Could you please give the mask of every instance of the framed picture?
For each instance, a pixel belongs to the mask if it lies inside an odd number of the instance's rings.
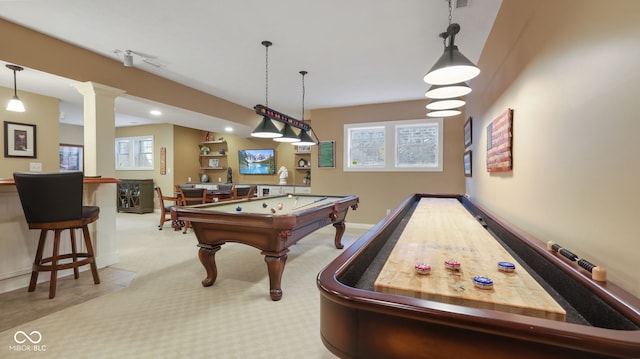
[[[469,117],[464,126],[464,147],[466,148],[470,145],[472,144],[472,117]]]
[[[296,152],[299,153],[310,153],[311,151],[311,146],[305,145],[299,145],[301,146],[296,146],[297,148]]]
[[[464,173],[466,177],[472,177],[472,151],[470,150],[464,153],[463,159],[464,169]]]
[[[36,125],[28,124],[24,124],[5,121],[4,124],[4,157],[15,157],[36,158],[37,153],[36,150]]]
[[[62,172],[83,171],[84,158],[83,155],[83,145],[63,144],[59,144],[59,171]]]
[[[335,141],[331,140],[326,141],[320,141],[318,147],[318,167],[324,167],[335,168]]]
[[[513,164],[512,155],[512,134],[513,110],[509,108],[503,112],[487,126],[487,172],[503,172],[512,171]]]
[[[217,159],[209,159],[209,167],[212,168],[218,168],[219,166],[219,160]]]

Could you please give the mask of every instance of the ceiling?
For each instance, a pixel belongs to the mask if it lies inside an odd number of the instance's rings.
[[[443,42],[438,36],[448,25],[448,2],[444,0],[241,0],[137,0],[86,1],[82,0],[32,0],[27,1],[0,1],[0,17],[110,58],[122,60],[122,51],[131,50],[143,55],[133,55],[135,67],[249,108],[266,102],[266,51],[261,42],[266,39],[274,43],[268,50],[268,107],[300,119],[302,110],[302,77],[299,72],[306,69],[304,110],[421,99],[429,86],[421,78],[443,52]],[[116,126],[167,122],[200,129],[222,132],[223,126],[234,125],[237,135],[247,135],[252,130],[223,119],[215,121],[217,128],[212,128],[211,117],[125,95],[116,101]],[[472,61],[477,62],[502,0],[453,0],[452,22],[458,22],[462,28],[455,40],[460,50]],[[18,73],[18,90],[33,92],[61,99],[61,123],[82,124],[82,98],[72,86],[73,81],[30,69]],[[0,86],[13,88],[13,76],[6,68],[0,77]],[[162,110],[162,117],[153,117],[147,112],[154,107]]]

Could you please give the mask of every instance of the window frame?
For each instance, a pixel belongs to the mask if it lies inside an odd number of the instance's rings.
[[[432,119],[423,119],[361,123],[344,125],[344,141],[345,147],[343,153],[343,171],[348,172],[443,172],[443,154],[444,150],[443,137],[443,118],[434,118]],[[437,132],[435,136],[437,139],[436,150],[436,155],[433,164],[423,165],[410,165],[398,163],[400,148],[408,146],[406,145],[399,145],[399,129],[404,128],[424,129],[425,128],[435,128]],[[384,128],[383,149],[383,153],[381,154],[382,164],[370,165],[354,163],[352,157],[351,150],[354,146],[352,138],[352,134],[357,133],[361,130],[371,130]]]
[[[154,139],[152,135],[148,135],[146,136],[122,137],[116,138],[114,142],[115,156],[115,170],[154,170],[155,164],[154,157],[155,159]],[[142,143],[147,141],[151,142],[150,146],[151,152],[141,152]],[[149,156],[148,161],[142,161],[142,156]],[[143,166],[144,162],[148,162],[150,166]]]

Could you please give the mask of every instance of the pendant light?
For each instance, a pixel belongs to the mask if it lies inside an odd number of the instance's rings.
[[[17,71],[21,71],[24,69],[20,66],[7,64],[6,67],[13,71],[14,79],[14,95],[7,105],[6,110],[16,112],[25,112],[25,108],[24,105],[17,95],[17,91],[16,74]]]
[[[455,116],[461,114],[461,111],[456,109],[449,109],[445,110],[439,110],[428,112],[427,115],[429,117],[448,117]]]
[[[460,29],[460,25],[456,23],[451,24],[451,0],[449,0],[449,25],[446,32],[441,33],[440,36],[445,44],[444,53],[424,77],[424,82],[435,85],[440,85],[453,84],[470,80],[474,78],[480,73],[480,69],[461,53],[455,45],[455,35],[459,33]],[[448,38],[449,40],[449,46],[445,45]]]
[[[282,136],[282,134],[268,116],[263,116],[261,123],[257,126],[251,134],[251,136],[261,138],[277,138]],[[262,41],[262,45],[265,46],[265,106],[269,107],[268,106],[268,48],[273,44],[269,41]]]
[[[300,140],[298,136],[293,129],[293,125],[292,127],[288,122],[285,122],[284,126],[281,131],[282,137],[274,138],[272,139],[275,141],[280,142],[284,142],[296,144],[301,141]]]
[[[282,136],[282,137],[273,138],[274,141],[280,142],[284,142],[295,143],[300,142],[300,140],[290,124],[286,123],[283,128],[280,132]]]
[[[299,136],[299,142],[295,143],[297,145],[301,145],[308,146],[315,145],[318,143],[312,139],[307,130],[301,129]],[[304,123],[304,106],[305,92],[305,88],[304,77],[309,72],[305,71],[298,72],[302,75],[302,111],[301,122]],[[309,131],[314,131],[311,127]]]
[[[464,106],[466,102],[459,98],[455,98],[451,99],[440,99],[431,101],[430,103],[426,105],[426,108],[430,110],[441,110],[458,108]]]
[[[425,93],[425,97],[433,99],[444,99],[448,98],[461,97],[469,94],[472,90],[466,83],[462,82],[456,84],[444,85],[434,85]]]

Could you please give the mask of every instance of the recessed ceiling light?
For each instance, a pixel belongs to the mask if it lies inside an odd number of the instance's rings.
[[[227,126],[226,128],[225,126],[225,131],[228,132],[233,132],[233,128],[229,126]]]
[[[158,116],[162,115],[162,112],[158,110],[151,110],[150,113],[151,115]]]

